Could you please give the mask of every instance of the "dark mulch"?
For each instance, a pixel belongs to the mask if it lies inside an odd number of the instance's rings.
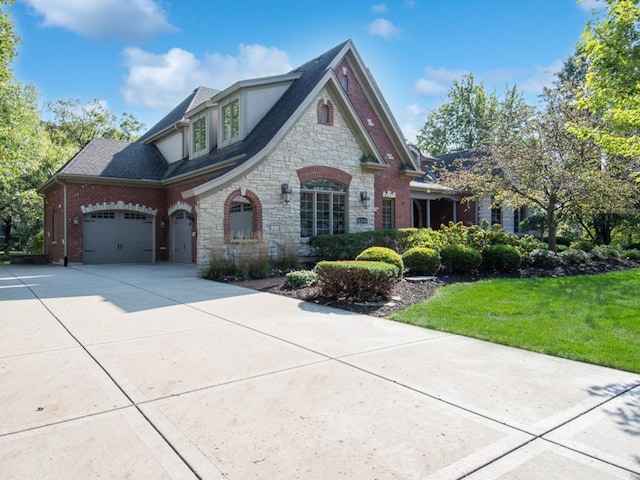
[[[471,276],[439,275],[434,279],[418,282],[414,282],[404,279],[397,282],[393,289],[389,300],[381,302],[368,302],[362,303],[321,297],[318,286],[295,289],[284,286],[284,276],[275,277],[259,280],[232,282],[237,285],[266,292],[290,297],[305,301],[378,317],[387,317],[393,313],[430,298],[439,287],[456,282],[471,282],[485,279],[502,278],[564,277],[566,276],[596,274],[622,270],[631,268],[640,267],[640,261],[624,260],[617,261],[593,261],[585,265],[559,265],[553,269],[522,268],[517,272],[510,274],[497,274],[483,273]]]

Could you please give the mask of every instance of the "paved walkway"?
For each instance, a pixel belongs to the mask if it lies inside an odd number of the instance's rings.
[[[301,302],[288,298],[196,278],[193,267],[167,264],[148,265],[60,266],[0,266],[0,478],[5,479],[175,478],[230,479],[542,479],[640,479],[640,375],[560,359]]]

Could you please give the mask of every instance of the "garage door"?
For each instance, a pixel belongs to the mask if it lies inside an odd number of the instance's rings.
[[[84,263],[91,264],[114,263],[149,263],[153,261],[153,222],[151,216],[134,212],[107,211],[105,212],[96,212],[84,215],[83,241],[84,245]]]
[[[172,218],[172,240],[173,254],[172,261],[179,263],[192,263],[191,232],[191,221],[185,212],[177,212]]]

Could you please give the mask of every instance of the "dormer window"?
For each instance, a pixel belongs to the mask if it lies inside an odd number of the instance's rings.
[[[240,136],[239,100],[236,99],[226,105],[222,108],[223,134],[223,143],[229,143]]]
[[[208,149],[207,136],[207,126],[206,115],[194,118],[191,123],[192,143],[192,156],[194,157],[206,154]]]

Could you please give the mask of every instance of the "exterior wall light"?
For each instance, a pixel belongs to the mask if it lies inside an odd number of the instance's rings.
[[[371,200],[367,192],[368,191],[361,191],[360,194],[360,199],[364,208],[368,208],[370,206],[370,202]]]
[[[73,223],[74,225],[78,225],[79,223],[79,216],[77,215],[76,214],[73,218]]]
[[[162,229],[166,228],[166,218],[164,217],[162,217],[160,221],[160,228]]]
[[[282,201],[286,204],[287,204],[291,201],[292,191],[291,187],[287,183],[283,183],[282,185],[281,183],[281,195]]]

